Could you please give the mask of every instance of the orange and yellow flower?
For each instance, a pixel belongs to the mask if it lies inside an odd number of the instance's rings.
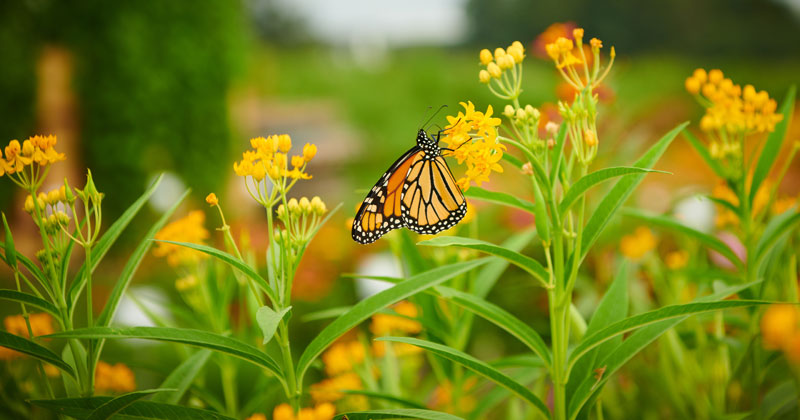
[[[194,210],[184,217],[169,224],[163,228],[156,234],[155,239],[159,241],[163,241],[186,242],[190,243],[201,244],[209,237],[209,232],[204,228],[205,215],[203,211],[199,210]],[[168,265],[175,267],[186,264],[193,264],[203,259],[207,258],[207,255],[183,246],[160,242],[156,242],[153,255],[157,257],[166,257]]]
[[[325,367],[325,371],[328,376],[335,376],[344,373],[351,372],[355,364],[360,364],[364,359],[364,350],[362,345],[357,341],[352,341],[342,342],[340,341],[332,345],[322,356],[322,360]]]
[[[391,307],[399,316],[379,313],[373,316],[370,326],[370,331],[376,336],[380,336],[391,335],[398,332],[410,334],[415,334],[420,332],[422,328],[420,323],[415,320],[419,315],[419,311],[416,305],[406,301],[402,301]]]
[[[121,362],[114,365],[101,361],[96,365],[95,380],[95,387],[98,392],[110,392],[121,393],[134,391],[136,388],[135,376],[132,370]]]
[[[452,150],[451,156],[455,158],[459,164],[465,164],[467,168],[464,175],[456,182],[463,190],[467,190],[472,182],[479,186],[488,179],[491,172],[503,172],[502,166],[498,163],[501,158],[506,147],[497,141],[497,128],[501,123],[500,118],[492,117],[493,110],[490,104],[485,112],[475,111],[474,103],[470,102],[460,102],[465,112],[460,112],[455,116],[447,116],[448,125],[445,129],[445,134],[441,140],[446,143],[448,149]]]
[[[620,242],[620,250],[625,256],[633,260],[639,260],[646,254],[655,248],[657,242],[651,230],[643,226],[641,226],[636,229],[634,233],[629,235],[624,236]]]
[[[10,175],[21,172],[27,166],[35,164],[44,167],[53,163],[67,159],[64,154],[56,151],[57,138],[53,135],[44,136],[36,135],[24,140],[22,144],[17,140],[11,140],[8,145],[4,148],[5,158],[0,160],[0,176],[6,174]]]

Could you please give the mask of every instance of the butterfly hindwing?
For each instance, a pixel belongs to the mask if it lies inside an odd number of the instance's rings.
[[[365,198],[356,214],[351,232],[353,239],[357,242],[364,244],[372,243],[380,237],[391,230],[403,227],[404,223],[401,204],[406,178],[410,168],[424,156],[424,152],[419,147],[415,146],[398,159],[381,177]]]
[[[406,179],[406,183],[402,201],[404,223],[410,230],[423,234],[436,234],[457,224],[466,215],[466,201],[453,176],[443,156],[438,155],[431,158],[423,157],[411,166]]]

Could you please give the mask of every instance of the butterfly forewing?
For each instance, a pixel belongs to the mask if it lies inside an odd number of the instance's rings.
[[[383,175],[370,191],[362,203],[355,217],[351,233],[353,239],[357,242],[364,244],[372,243],[390,230],[400,228],[404,226],[401,203],[407,174],[414,163],[419,161],[424,154],[421,149],[415,146],[398,159]]]
[[[424,158],[412,165],[409,171],[403,196],[403,218],[406,227],[418,233],[425,234],[436,234],[457,224],[466,215],[466,201],[455,181],[442,155],[432,158]]]

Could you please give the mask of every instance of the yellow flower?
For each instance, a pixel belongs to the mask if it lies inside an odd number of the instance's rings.
[[[211,193],[206,196],[205,200],[209,205],[214,206],[218,205],[219,201],[215,193]]]
[[[421,332],[421,324],[413,318],[418,318],[418,310],[416,305],[406,301],[402,301],[391,307],[399,316],[379,313],[373,316],[370,326],[370,331],[377,336],[384,336],[399,332],[414,334]]]
[[[122,363],[118,363],[113,366],[105,362],[101,361],[96,365],[95,380],[95,387],[98,392],[112,392],[121,393],[134,391],[136,388],[135,376],[131,369]]]
[[[487,65],[491,62],[493,61],[493,57],[492,52],[487,49],[482,49],[479,54],[479,59],[481,64],[483,65]]]
[[[194,210],[184,217],[169,224],[163,228],[156,234],[155,239],[159,241],[163,241],[186,242],[200,244],[209,237],[209,233],[204,227],[205,214],[200,210]],[[191,249],[183,246],[161,242],[157,242],[153,251],[153,255],[157,257],[166,257],[169,265],[175,267],[180,265],[197,263],[202,259],[207,258],[206,254]]]
[[[477,385],[477,377],[472,376],[461,384],[461,390],[458,394],[460,399],[453,401],[453,384],[447,381],[438,386],[434,389],[431,404],[433,408],[446,411],[453,411],[456,407],[464,412],[469,412],[474,409],[476,402],[474,396],[470,395],[470,391]]]
[[[445,128],[445,134],[442,139],[452,151],[450,156],[454,157],[459,164],[466,164],[467,169],[464,175],[456,182],[465,191],[473,181],[477,186],[487,180],[492,171],[503,172],[502,166],[497,163],[501,158],[506,147],[497,141],[497,128],[501,122],[500,118],[492,117],[493,109],[489,105],[486,112],[475,111],[473,102],[460,102],[465,112],[460,112],[455,116],[446,116],[449,124]]]
[[[186,291],[194,288],[198,284],[196,276],[190,274],[184,277],[177,279],[175,283],[176,290],[181,291]]]
[[[320,404],[313,408],[302,408],[296,417],[293,410],[289,404],[284,403],[275,407],[273,414],[273,420],[332,420],[335,414],[335,407],[329,403]]]
[[[633,260],[639,260],[647,253],[655,248],[656,244],[656,240],[651,231],[651,230],[643,226],[639,226],[633,234],[624,236],[620,243],[621,252],[627,257]]]
[[[668,253],[665,257],[665,265],[672,270],[678,270],[686,266],[689,259],[689,255],[687,251],[683,250],[679,250]]]
[[[313,144],[307,143],[304,145],[303,152],[303,157],[306,162],[310,162],[313,159],[317,152],[317,146]]]
[[[322,360],[325,367],[325,371],[328,376],[335,376],[339,374],[349,372],[353,370],[353,366],[362,362],[364,358],[364,350],[362,345],[357,341],[351,341],[347,342],[338,342],[332,345],[322,356]]]
[[[52,316],[47,313],[30,313],[29,318],[30,325],[34,336],[40,336],[54,333]],[[12,334],[28,338],[30,338],[25,320],[23,315],[15,315],[4,318],[4,326],[6,331]]]
[[[65,154],[57,152],[54,148],[58,140],[54,135],[44,136],[37,135],[29,138],[20,145],[19,140],[12,140],[5,148],[5,159],[0,161],[0,177],[4,174],[11,174],[22,171],[24,167],[35,163],[42,167],[65,159]]]
[[[608,63],[601,72],[600,67],[600,50],[603,46],[602,41],[593,37],[590,42],[591,56],[586,53],[582,40],[585,32],[582,28],[576,28],[571,32],[576,41],[561,36],[544,46],[547,54],[554,62],[562,76],[574,89],[579,91],[588,86],[592,89],[598,86],[607,75],[613,64],[615,56],[614,48],[612,47],[609,55],[610,59]]]
[[[708,132],[725,132],[727,135],[761,133],[774,131],[775,125],[783,119],[783,115],[774,113],[777,109],[777,102],[764,91],[757,92],[752,85],[741,86],[733,83],[731,79],[725,78],[723,72],[717,68],[706,73],[704,69],[696,69],[693,74],[686,82],[687,91],[693,94],[700,94],[700,101],[706,108],[706,112],[700,124],[702,130]]]
[[[323,380],[317,384],[313,384],[310,389],[310,393],[313,399],[316,403],[327,402],[335,402],[343,398],[345,394],[341,393],[342,390],[358,390],[362,389],[362,383],[360,377],[355,372],[349,372],[335,377]]]
[[[773,304],[768,307],[761,320],[761,330],[763,346],[768,349],[782,349],[785,345],[789,344],[791,338],[798,333],[798,321],[800,317],[798,313],[798,309],[795,305],[787,304]]]
[[[479,80],[481,83],[488,84],[491,80],[492,77],[488,71],[484,69],[485,70],[480,70],[479,75]]]
[[[291,145],[292,145],[290,136],[286,134],[283,134],[278,136],[277,140],[278,150],[285,154],[286,153],[291,149]]]
[[[317,153],[317,149],[315,145],[308,143],[303,147],[303,155],[292,157],[291,162],[293,169],[289,171],[287,154],[290,150],[292,143],[289,135],[284,134],[280,135],[273,135],[266,138],[258,137],[249,140],[253,149],[243,152],[242,159],[233,164],[234,173],[242,177],[251,177],[257,184],[268,176],[275,185],[283,185],[284,178],[299,179],[311,179],[310,175],[304,172],[304,164],[312,160]],[[264,196],[259,198],[263,200]]]

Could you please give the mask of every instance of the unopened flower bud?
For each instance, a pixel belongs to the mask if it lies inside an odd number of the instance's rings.
[[[293,156],[291,159],[291,163],[293,167],[297,168],[302,167],[305,162],[303,156]]]
[[[495,78],[499,78],[502,74],[502,71],[500,67],[495,62],[491,62],[487,67],[487,70],[491,77]]]
[[[494,52],[494,56],[495,60],[497,60],[501,57],[506,55],[506,51],[504,49],[497,47]]]
[[[293,214],[299,213],[300,211],[301,210],[297,200],[295,198],[291,198],[288,202],[287,205],[289,212]]]
[[[522,120],[526,119],[527,115],[524,109],[521,108],[516,110],[516,117],[518,120]]]
[[[592,130],[585,130],[584,133],[584,141],[587,146],[592,147],[597,145],[597,138],[595,134]]]
[[[299,201],[299,206],[303,213],[308,215],[311,211],[311,206],[310,202],[307,197],[302,197]]]
[[[713,69],[708,73],[709,81],[709,82],[714,84],[718,84],[724,79],[724,75],[722,71],[718,69]]]
[[[285,207],[282,203],[281,205],[279,205],[276,211],[277,217],[282,219],[283,218],[284,218],[286,211]]]
[[[550,121],[545,124],[545,128],[546,132],[552,136],[558,135],[557,134],[559,130],[559,124],[556,123],[552,121]]]
[[[58,189],[53,189],[47,193],[47,197],[46,202],[49,204],[53,205],[59,202],[60,197],[60,193]]]
[[[695,77],[691,76],[686,79],[685,83],[685,87],[687,91],[691,94],[695,94],[699,93],[701,86],[701,84]]]
[[[479,71],[479,79],[480,83],[487,84],[491,81],[491,76],[490,74],[487,70],[483,69]]]
[[[507,104],[504,109],[503,114],[504,115],[509,118],[510,118],[515,114],[515,110],[513,106],[509,104]]]
[[[209,205],[214,206],[218,205],[219,201],[216,195],[212,192],[206,196],[205,200]]]
[[[278,136],[278,143],[277,141],[278,148],[283,154],[288,153],[288,152],[291,148],[291,140],[290,136],[286,134],[283,134]]]
[[[306,162],[308,162],[312,160],[316,154],[317,152],[317,146],[313,144],[309,143],[306,143],[303,148],[303,157]]]
[[[482,65],[488,65],[493,59],[493,57],[492,52],[487,49],[482,49],[479,54],[479,58]]]
[[[325,204],[321,199],[320,197],[316,196],[314,196],[311,201],[311,205],[313,210],[316,214],[321,215],[327,212],[327,209]]]
[[[503,70],[511,69],[514,65],[514,59],[509,55],[505,55],[497,59],[498,66]]]
[[[24,206],[24,210],[29,214],[33,213],[34,209],[34,204],[33,199],[31,195],[28,195],[25,200]]]
[[[547,145],[548,149],[553,149],[555,145],[555,141],[553,138],[549,138],[547,141]]]
[[[75,199],[75,197],[71,187],[69,186],[67,178],[65,176],[64,183],[64,201],[70,204],[74,203]]]
[[[540,111],[529,104],[525,106],[525,112],[530,116],[536,119],[540,118]]]

